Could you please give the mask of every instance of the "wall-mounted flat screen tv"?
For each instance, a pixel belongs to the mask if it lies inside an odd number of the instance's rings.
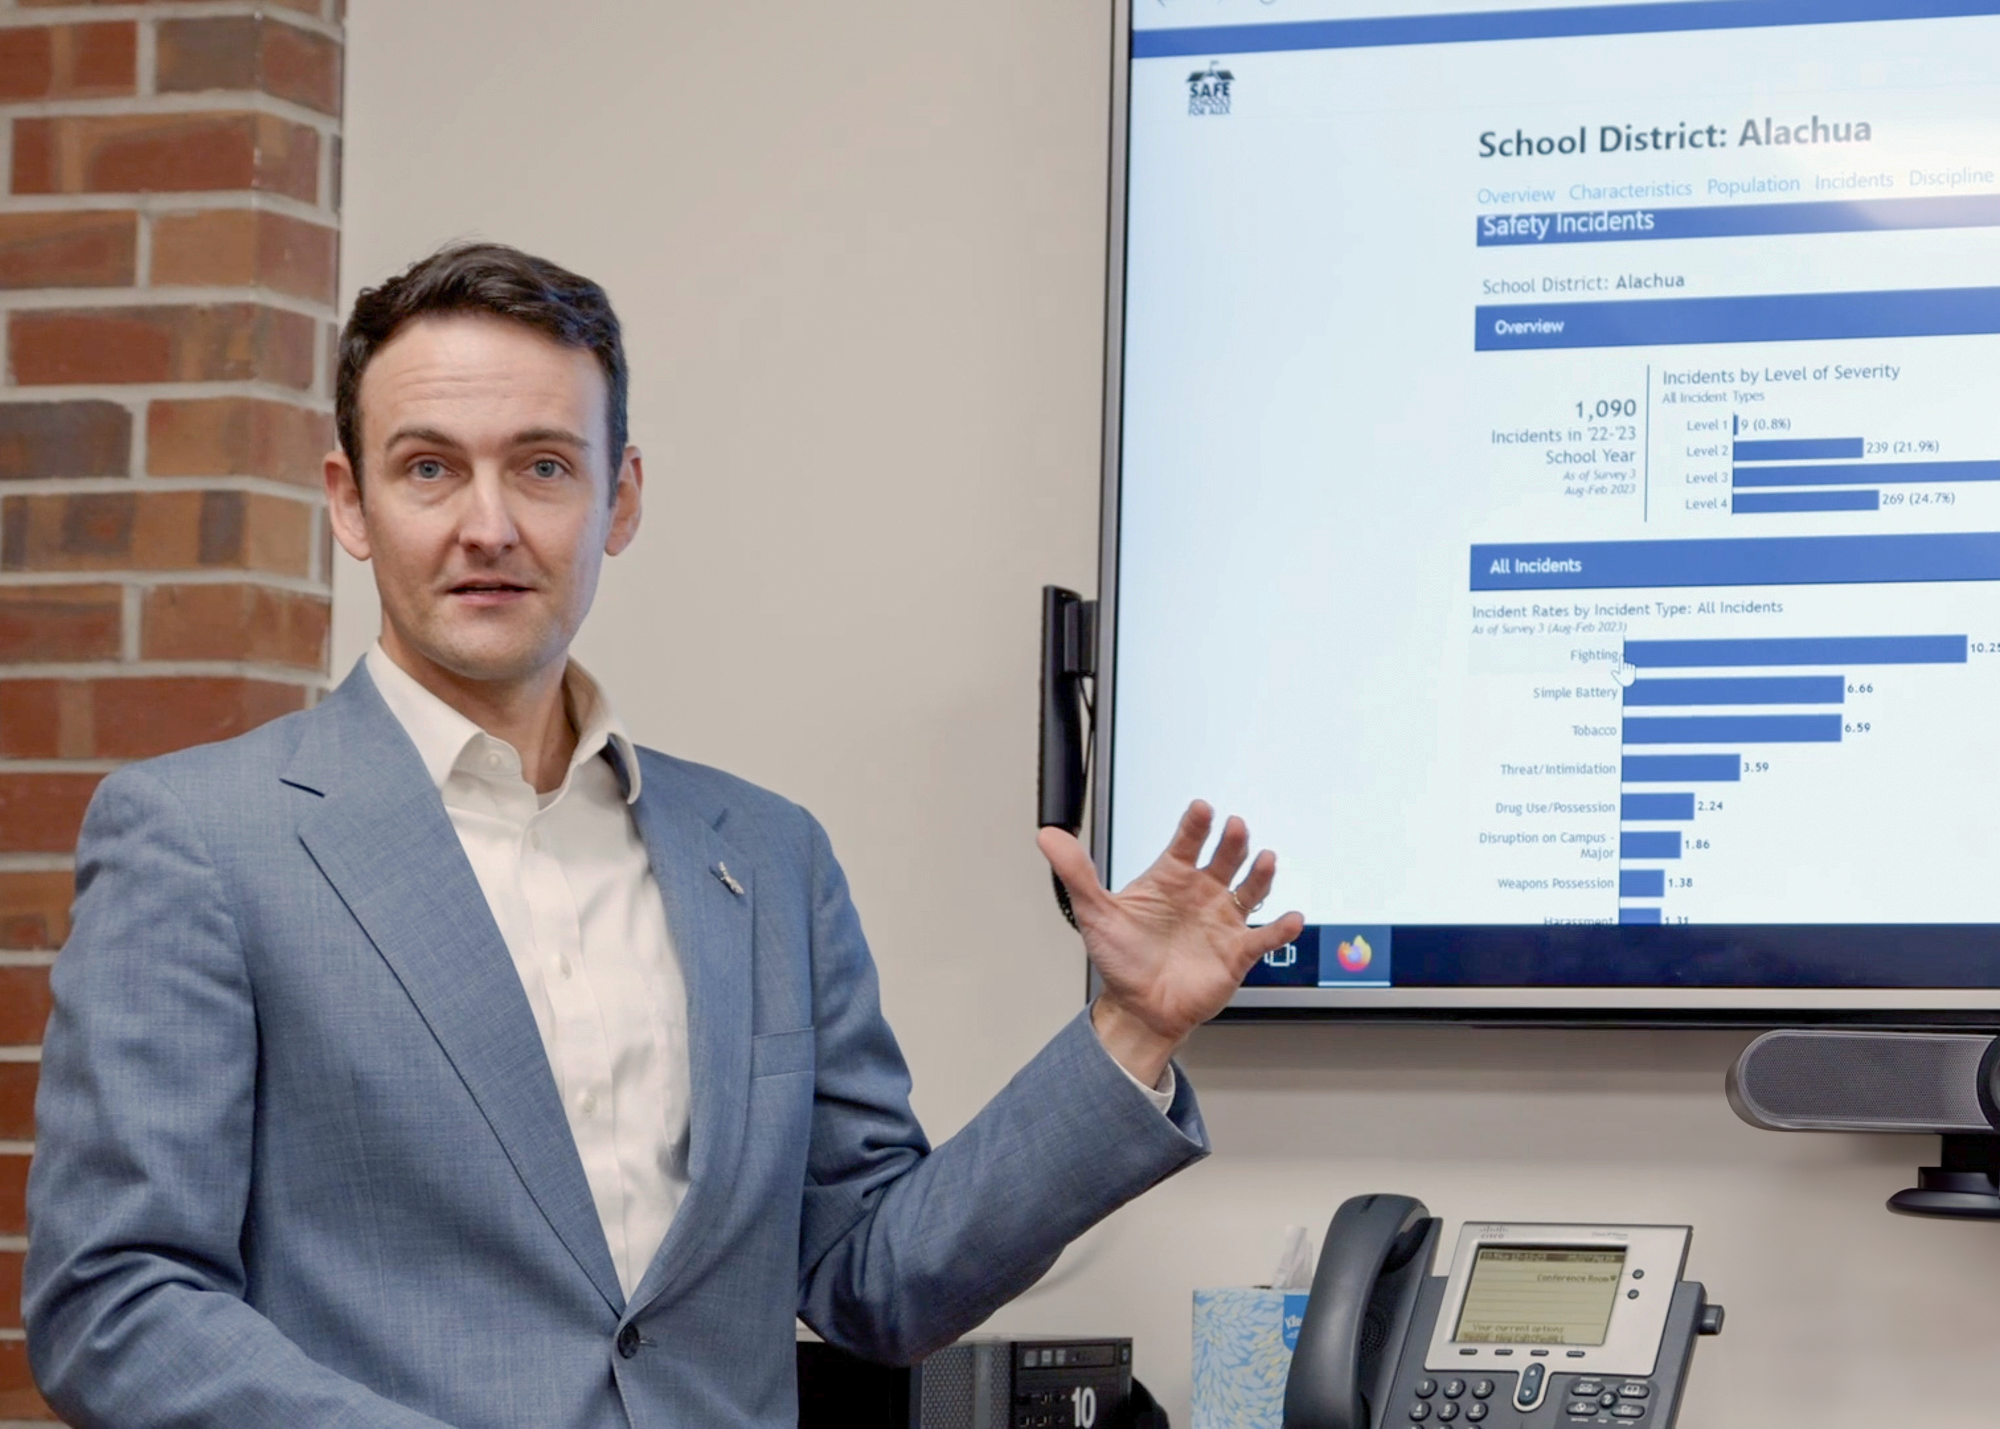
[[[1256,967],[1234,1014],[1743,1019],[1814,1016],[1920,1023],[2000,1017],[2000,4],[1907,0],[1722,0],[1523,8],[1454,0],[1121,0],[1116,19],[1110,322],[1095,853],[1114,884],[1141,871],[1193,793],[1241,815],[1282,860],[1276,903],[1306,912],[1306,936]]]

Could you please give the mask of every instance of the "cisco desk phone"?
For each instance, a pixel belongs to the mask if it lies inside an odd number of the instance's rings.
[[[1724,1310],[1707,1302],[1702,1284],[1680,1279],[1691,1235],[1688,1226],[1466,1223],[1446,1275],[1431,1275],[1441,1225],[1418,1200],[1393,1194],[1355,1197],[1340,1207],[1328,1229],[1296,1347],[1285,1397],[1283,1429],[1544,1429],[1588,1425],[1672,1429],[1697,1336],[1720,1333]]]

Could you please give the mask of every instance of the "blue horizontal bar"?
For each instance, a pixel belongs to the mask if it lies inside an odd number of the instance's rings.
[[[1624,689],[1624,706],[1768,705],[1773,704],[1844,704],[1844,681],[1839,675],[1817,676],[1720,677],[1640,680]]]
[[[1694,819],[1695,796],[1692,792],[1661,793],[1629,792],[1621,796],[1621,821],[1685,821]]]
[[[1733,455],[1736,462],[1831,460],[1845,458],[1859,459],[1864,455],[1864,438],[1844,438],[1768,439],[1740,440],[1733,443]]]
[[[1624,645],[1624,662],[1637,668],[1696,668],[1854,664],[1962,664],[1968,661],[1968,637],[1961,635],[1940,636],[1826,637],[1664,641],[1629,640]]]
[[[1837,485],[1919,484],[1976,481],[2000,481],[2000,461],[1939,461],[1828,466],[1813,465],[1734,467],[1732,484],[1737,488]]]
[[[2000,334],[2000,287],[1679,298],[1600,302],[1492,305],[1475,308],[1476,351],[1536,350]]]
[[[1810,536],[1602,542],[1552,542],[1476,545],[1470,549],[1471,590],[1477,591],[1980,581],[2000,579],[2000,532]]]
[[[1656,907],[1633,906],[1635,907],[1621,907],[1619,911],[1619,921],[1621,925],[1658,925],[1662,923],[1662,910]]]
[[[1765,236],[1866,231],[1934,230],[2000,226],[2000,195],[1814,201],[1779,203],[1483,214],[1476,219],[1476,246],[1519,246]],[[1599,152],[1621,152],[1624,125],[1601,125],[1596,137]]]
[[[1620,898],[1664,897],[1665,870],[1661,869],[1624,869],[1620,871],[1619,892]]]
[[[1628,746],[1670,744],[1799,743],[1841,742],[1842,717],[1835,714],[1787,714],[1777,715],[1680,716],[1674,717],[1626,717],[1623,726],[1623,743]]]
[[[1622,758],[1621,781],[1627,783],[1693,782],[1698,783],[1741,782],[1741,755],[1733,754],[1626,755]]]
[[[1820,490],[1741,492],[1732,496],[1732,514],[1761,514],[1818,511],[1876,511],[1880,504],[1880,491],[1872,489],[1840,489],[1836,490]]]
[[[1661,831],[1626,831],[1620,835],[1620,859],[1677,860],[1682,856],[1682,834],[1676,830]]]
[[[1132,57],[1142,59],[1526,39],[1752,28],[1954,17],[2000,13],[1993,0],[1687,0],[1683,3],[1609,4],[1552,9],[1151,29],[1133,28]]]

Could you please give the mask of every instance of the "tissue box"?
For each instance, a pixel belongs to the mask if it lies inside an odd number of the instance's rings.
[[[1196,1289],[1193,1300],[1193,1371],[1192,1420],[1194,1429],[1280,1429],[1286,1381],[1308,1298],[1305,1293],[1251,1288]]]

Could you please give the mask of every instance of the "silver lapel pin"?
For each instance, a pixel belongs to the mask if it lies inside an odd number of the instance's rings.
[[[725,863],[718,862],[713,871],[715,875],[724,886],[732,893],[740,897],[745,894],[745,889],[729,872]]]

